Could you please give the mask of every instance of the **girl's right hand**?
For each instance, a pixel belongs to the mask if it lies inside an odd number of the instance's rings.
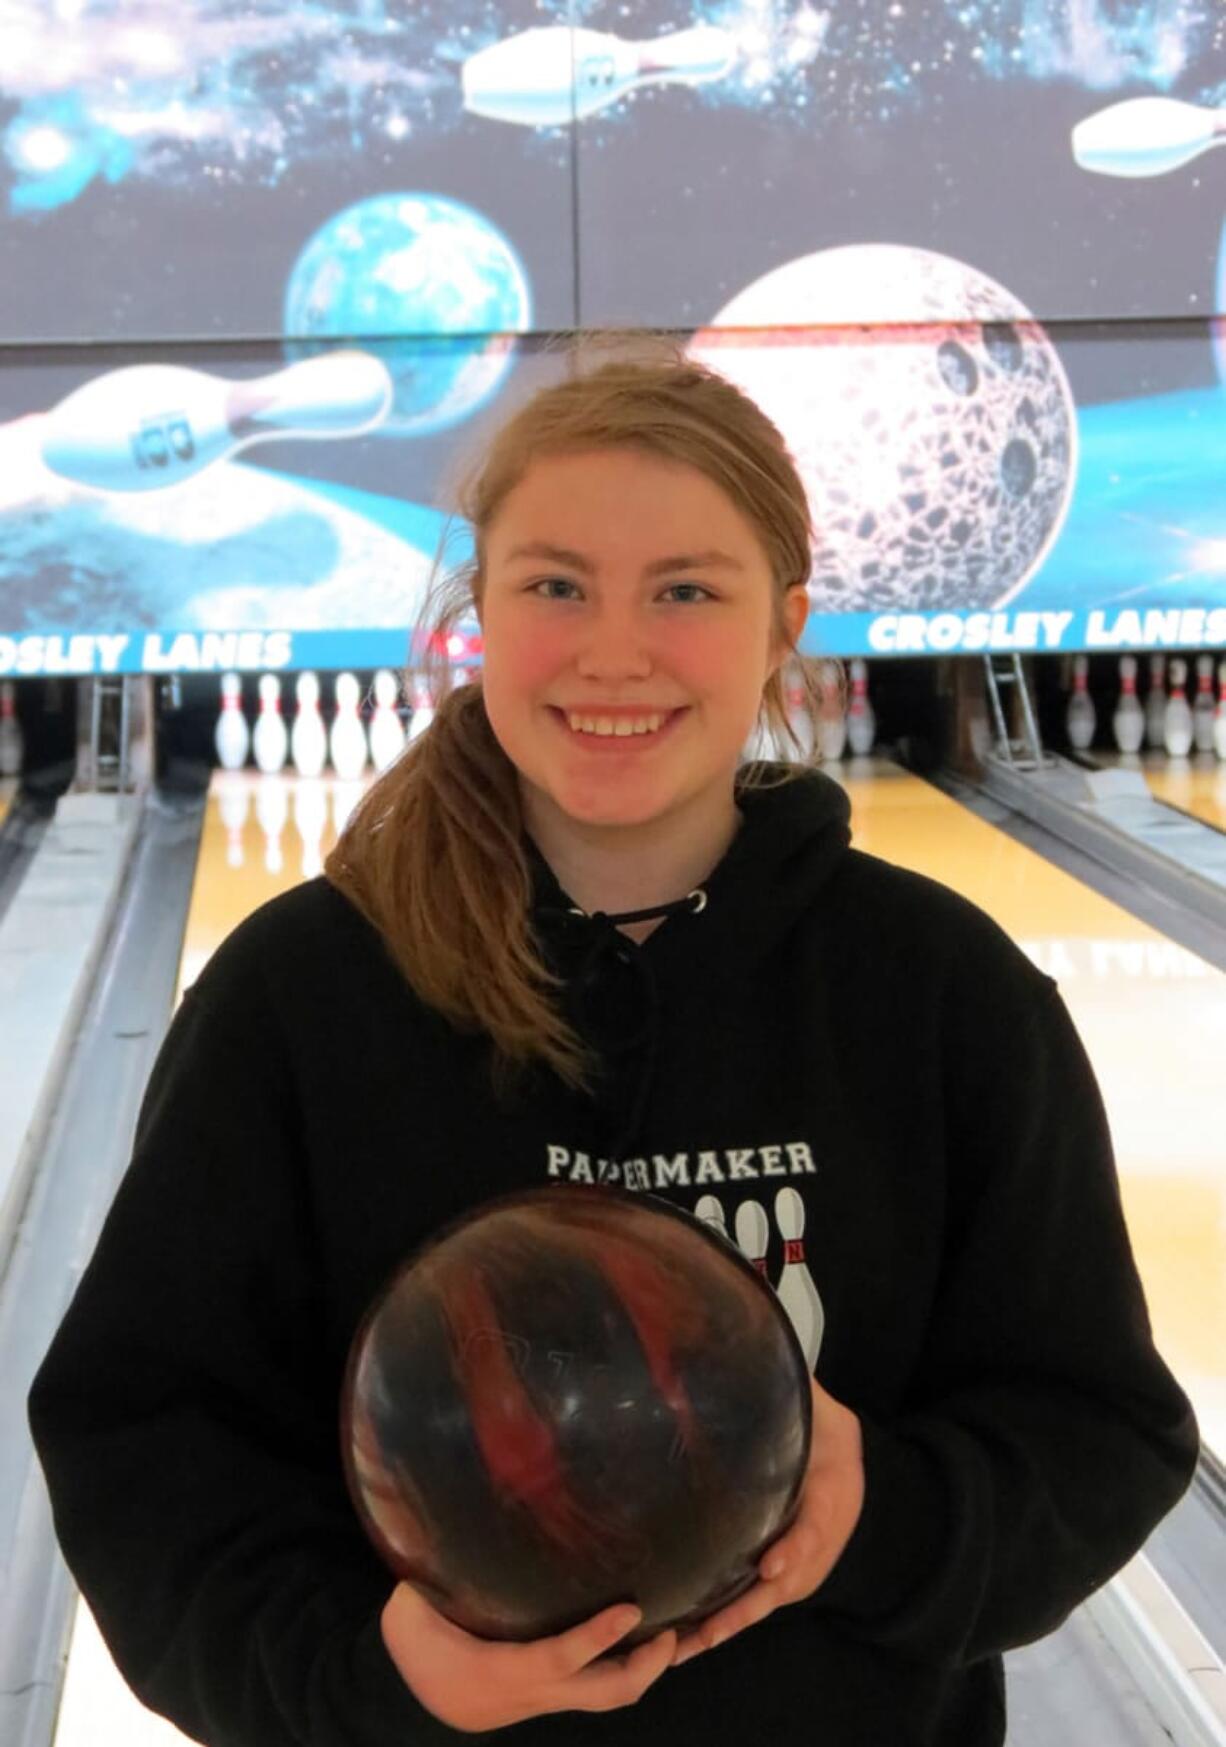
[[[410,1584],[399,1582],[381,1614],[382,1639],[396,1667],[418,1701],[444,1723],[461,1732],[482,1732],[514,1724],[533,1716],[569,1710],[606,1711],[635,1703],[670,1665],[678,1638],[673,1628],[621,1656],[597,1661],[638,1623],[638,1611],[618,1605],[557,1636],[524,1643],[492,1641],[470,1635],[434,1609]]]

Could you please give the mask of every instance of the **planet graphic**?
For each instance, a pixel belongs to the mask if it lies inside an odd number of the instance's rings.
[[[1076,408],[1062,364],[1047,334],[1016,297],[974,267],[950,257],[898,244],[848,245],[796,258],[744,288],[692,337],[687,353],[737,383],[779,427],[805,483],[814,530],[811,600],[823,612],[966,609],[1001,606],[1019,592],[1050,552],[1067,512],[1076,473]]]
[[[395,390],[392,408],[379,434],[420,436],[444,430],[469,417],[494,395],[511,365],[517,336],[531,323],[530,293],[522,263],[508,239],[482,214],[457,201],[427,192],[372,196],[335,214],[307,241],[289,275],[284,306],[285,353],[292,359],[307,356],[348,336],[379,354],[391,373]]]

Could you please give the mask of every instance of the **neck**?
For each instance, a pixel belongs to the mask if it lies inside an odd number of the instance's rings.
[[[600,911],[612,915],[652,908],[683,898],[703,882],[720,862],[740,828],[743,818],[730,793],[719,809],[708,803],[700,817],[692,807],[637,827],[593,827],[569,818],[547,795],[522,784],[525,826],[565,892],[588,915]],[[659,920],[620,925],[627,937],[640,941],[660,925]]]

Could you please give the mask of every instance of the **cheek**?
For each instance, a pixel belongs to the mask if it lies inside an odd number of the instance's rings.
[[[691,624],[679,620],[657,626],[646,646],[655,670],[672,678],[689,696],[714,698],[739,693],[757,697],[762,676],[746,655],[761,640],[765,657],[766,628],[732,615],[701,615],[695,610]],[[530,705],[533,694],[548,693],[562,675],[571,675],[587,647],[574,628],[560,622],[548,623],[543,616],[530,626],[516,626],[508,620],[498,625],[486,645],[484,684],[491,708]]]
[[[491,701],[513,703],[516,698],[544,689],[561,668],[565,667],[569,654],[566,637],[555,628],[540,625],[527,630],[506,626],[498,626],[496,635],[487,641],[484,666],[486,692]]]

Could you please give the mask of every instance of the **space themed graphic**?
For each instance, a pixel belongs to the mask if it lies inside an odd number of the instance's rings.
[[[580,328],[661,327],[748,392],[780,427],[805,482],[815,531],[807,651],[841,656],[1226,646],[1226,315],[1226,11],[1189,0],[738,0],[691,6],[355,0],[303,7],[258,0],[7,0],[0,22],[0,458],[0,672],[21,673],[397,664],[448,526],[446,481],[506,412],[565,368],[547,337]]]

